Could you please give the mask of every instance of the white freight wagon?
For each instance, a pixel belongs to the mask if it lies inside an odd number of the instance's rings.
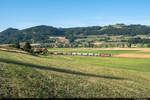
[[[89,56],[94,56],[94,54],[92,53],[88,53]]]
[[[89,54],[87,53],[82,53],[82,55],[87,56]]]
[[[82,53],[77,53],[77,55],[82,55]]]
[[[96,56],[100,56],[100,54],[93,54]]]
[[[77,55],[77,53],[72,53],[72,55]]]

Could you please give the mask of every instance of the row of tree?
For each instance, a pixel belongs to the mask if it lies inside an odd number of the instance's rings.
[[[24,50],[25,51],[30,53],[31,54],[39,54],[46,55],[48,52],[49,51],[45,48],[32,48],[31,44],[29,42],[25,42],[23,46],[21,46],[19,42],[14,44],[9,45],[9,47],[11,47]]]
[[[9,47],[11,47],[24,50],[24,51],[31,52],[32,48],[29,42],[25,42],[22,48],[21,47],[20,43],[18,41],[17,43],[9,45]]]
[[[128,42],[132,44],[142,43],[143,44],[149,44],[150,43],[150,39],[146,39],[136,38],[131,38],[133,39],[129,39]]]

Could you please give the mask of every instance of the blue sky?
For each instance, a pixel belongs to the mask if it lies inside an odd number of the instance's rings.
[[[58,27],[74,27],[87,26],[91,26],[100,25],[98,26],[113,24],[119,23],[132,24],[141,24],[150,25],[150,0],[0,0],[0,31],[1,31],[7,28],[12,27],[20,29],[28,28],[29,27],[39,25],[48,25]]]

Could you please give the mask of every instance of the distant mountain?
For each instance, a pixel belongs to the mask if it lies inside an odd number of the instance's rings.
[[[20,33],[25,34],[39,35],[51,36],[51,35],[55,36],[59,35],[60,36],[65,34],[60,30],[51,26],[40,25],[42,26],[38,26],[25,29],[20,31]]]
[[[14,29],[12,28],[6,29],[6,30],[1,32],[0,35],[0,44],[7,44],[14,43],[20,41],[18,42],[23,42],[27,41],[32,42],[47,42],[45,41],[49,39],[49,36],[60,36],[65,35],[63,34],[65,33],[60,30],[56,28],[50,26],[40,25],[42,26],[38,26],[25,29],[21,30]]]
[[[4,37],[8,37],[12,35],[15,35],[13,34],[20,30],[13,28],[9,28],[1,32],[0,36],[4,38]]]
[[[18,29],[10,28],[9,28],[5,30],[1,32],[0,33],[0,42],[1,44],[4,43],[8,43],[6,44],[13,43],[19,38],[17,38],[18,36],[17,32],[20,31]],[[16,36],[17,36],[17,37],[16,38]]]
[[[47,42],[51,39],[48,37],[53,36],[64,36],[68,39],[72,41],[75,37],[76,38],[80,36],[95,35],[101,35],[105,34],[110,35],[128,35],[132,36],[137,35],[145,35],[150,34],[150,27],[145,25],[131,25],[119,24],[115,24],[117,25],[102,26],[104,27],[98,26],[84,27],[66,28],[57,28],[50,26],[43,25],[29,28],[21,30],[15,29],[13,28],[9,28],[1,32],[0,33],[0,44],[8,44],[18,42],[18,41],[23,42],[27,41],[37,43],[39,43]]]

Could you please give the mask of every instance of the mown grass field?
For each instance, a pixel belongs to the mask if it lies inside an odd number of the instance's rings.
[[[103,50],[99,50],[92,48],[94,49],[90,48],[49,48],[48,50],[52,52],[71,52],[86,53],[95,53],[102,54],[100,53],[109,54],[115,55],[120,54],[150,54],[150,52],[145,52],[138,50],[105,50],[101,49]]]
[[[136,58],[116,58],[106,57],[72,56],[57,55],[41,56],[31,56],[31,55],[15,53],[0,51],[0,98],[17,97],[15,98],[30,97],[37,97],[35,98],[42,97],[46,98],[49,97],[59,97],[72,98],[76,97],[76,98],[80,97],[89,98],[93,97],[104,98],[131,98],[129,97],[136,98],[150,98],[150,59]]]

